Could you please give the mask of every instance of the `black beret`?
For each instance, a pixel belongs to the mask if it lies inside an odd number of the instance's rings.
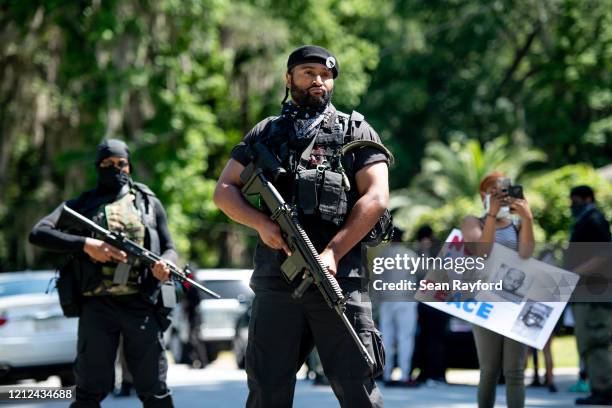
[[[128,147],[126,143],[120,140],[116,139],[105,139],[98,145],[95,164],[98,165],[105,159],[109,157],[121,157],[126,158],[130,161],[130,152]]]
[[[339,73],[339,65],[337,59],[325,48],[313,45],[305,45],[294,50],[289,56],[287,63],[287,72],[291,71],[291,69],[297,65],[311,62],[323,64],[333,72],[333,78],[337,77]]]

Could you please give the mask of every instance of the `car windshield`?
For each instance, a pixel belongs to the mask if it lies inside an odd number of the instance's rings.
[[[28,280],[18,281],[0,282],[0,297],[9,296],[28,294],[44,293],[49,286],[50,291],[52,287],[50,284],[48,279],[32,279]]]
[[[210,280],[208,281],[204,280],[203,285],[212,290],[218,293],[222,298],[229,299],[233,299],[241,297],[250,297],[252,294],[252,292],[248,285],[247,281],[237,280]]]

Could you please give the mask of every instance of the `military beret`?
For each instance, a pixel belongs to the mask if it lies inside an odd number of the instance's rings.
[[[291,71],[291,69],[297,65],[311,62],[323,64],[333,72],[333,78],[337,77],[339,73],[339,66],[335,57],[325,48],[313,45],[305,45],[294,50],[289,56],[287,63],[287,72]]]

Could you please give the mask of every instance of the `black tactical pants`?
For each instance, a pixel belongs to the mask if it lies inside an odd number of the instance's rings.
[[[77,354],[75,365],[76,383],[76,400],[70,408],[99,408],[101,402],[114,387],[114,367],[120,332],[124,339],[124,352],[128,367],[134,378],[134,387],[145,408],[162,408],[173,407],[171,396],[166,384],[167,363],[164,353],[161,329],[152,306],[140,299],[139,294],[113,297],[92,297],[85,300],[79,320]]]
[[[612,379],[611,375],[612,369],[612,305],[604,303],[574,303],[572,311],[574,315],[576,340],[580,356],[585,363],[592,394],[612,399]]]
[[[328,307],[318,290],[314,285],[298,301],[291,297],[293,289],[280,278],[256,278],[250,283],[255,292],[250,322],[246,361],[249,391],[247,407],[270,408],[292,407],[296,377],[296,373],[312,349],[316,345],[326,374],[330,381],[332,388],[342,407],[383,407],[382,395],[373,378],[381,373],[384,362],[384,350],[380,336],[373,323],[371,305],[367,291],[361,291],[359,283],[347,280],[339,281],[345,292],[350,291],[346,314],[370,354],[378,362],[374,368],[368,366],[335,311]]]

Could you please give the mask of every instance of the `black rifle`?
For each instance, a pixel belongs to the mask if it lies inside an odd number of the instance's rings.
[[[189,277],[188,268],[180,269],[170,261],[164,259],[152,252],[130,240],[122,233],[116,233],[109,231],[65,205],[64,204],[60,218],[63,224],[82,227],[87,230],[94,233],[96,237],[118,249],[124,251],[128,256],[128,263],[133,263],[137,260],[142,264],[148,267],[152,267],[157,261],[161,261],[165,262],[172,275],[172,277],[181,283],[185,281],[203,291],[207,294],[218,299],[221,298],[219,294],[203,286]]]
[[[281,270],[287,281],[292,282],[299,276],[303,276],[303,280],[293,293],[293,298],[300,298],[312,283],[316,285],[329,307],[334,309],[346,327],[363,357],[371,367],[375,366],[375,362],[369,354],[345,314],[347,299],[343,293],[337,281],[329,272],[321,260],[318,253],[298,220],[296,211],[293,207],[286,203],[280,194],[264,173],[271,174],[274,179],[285,176],[286,172],[280,165],[274,156],[260,142],[252,145],[255,161],[250,163],[243,171],[240,176],[244,184],[242,191],[245,195],[259,195],[272,214],[270,218],[279,225],[286,243],[289,247],[291,254],[281,266]]]

